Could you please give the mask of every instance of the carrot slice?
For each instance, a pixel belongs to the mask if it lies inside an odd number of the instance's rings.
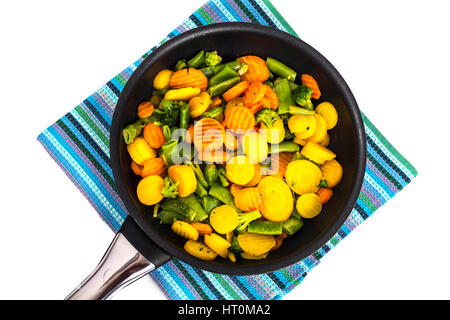
[[[249,55],[250,56],[244,56],[237,59],[240,63],[246,63],[248,66],[248,71],[241,76],[242,80],[246,80],[250,83],[257,82],[263,82],[269,79],[269,71],[265,61],[261,58],[257,56],[253,56]]]
[[[261,99],[262,104],[263,102],[264,108],[269,108],[275,110],[278,108],[279,102],[278,97],[274,90],[269,86],[267,85],[263,85],[266,87],[266,91],[264,96],[262,100]]]
[[[246,131],[254,127],[256,123],[254,115],[249,108],[242,106],[237,106],[231,108],[226,114],[224,123],[226,127],[232,130],[241,130]]]
[[[195,123],[194,128],[194,135],[193,139],[195,148],[200,151],[207,149],[216,149],[222,146],[224,141],[225,131],[223,127],[217,120],[210,118],[203,118]]]
[[[170,84],[169,82],[170,88],[178,89],[190,87],[199,88],[203,91],[207,88],[208,84],[208,80],[201,70],[199,70],[192,68],[187,69],[183,69],[175,72],[170,79]]]
[[[250,85],[248,81],[243,81],[239,83],[231,88],[223,94],[223,99],[228,102],[229,101],[244,94],[244,93]]]
[[[311,95],[311,97],[315,99],[319,99],[321,95],[321,92],[318,85],[317,81],[310,75],[306,74],[302,74],[301,78],[302,84],[312,89],[313,91]]]
[[[255,104],[261,101],[261,100],[265,95],[268,86],[265,85],[259,82],[253,82],[248,88],[244,95],[244,99],[243,101],[246,106],[250,106]]]

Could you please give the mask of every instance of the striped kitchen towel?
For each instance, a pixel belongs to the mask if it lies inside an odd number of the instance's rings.
[[[278,299],[301,283],[310,270],[319,263],[322,257],[394,195],[401,190],[416,176],[417,172],[414,168],[386,139],[363,114],[367,139],[368,159],[364,183],[357,202],[348,219],[336,235],[318,251],[302,261],[284,269],[271,273],[252,276],[226,276],[200,270],[175,259],[152,272],[150,276],[154,279],[169,299]],[[104,221],[115,231],[119,229],[127,214],[125,207],[118,195],[110,165],[109,134],[112,117],[120,93],[129,77],[153,48],[138,60],[112,79],[38,136],[38,140],[90,202]],[[268,0],[210,0],[168,35],[159,45],[185,31],[201,25],[231,21],[238,21],[264,24],[298,36]]]

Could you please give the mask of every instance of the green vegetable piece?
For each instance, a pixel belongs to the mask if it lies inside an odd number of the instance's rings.
[[[168,127],[170,126],[164,125],[162,129],[163,129],[163,134],[166,140],[171,140],[171,129]]]
[[[292,159],[292,161],[299,160],[308,160],[308,158],[307,158],[302,154],[300,152],[296,152],[295,154],[294,152],[294,155]]]
[[[204,209],[208,215],[212,212],[213,209],[221,205],[222,203],[220,200],[211,196],[207,195],[208,196],[203,197],[201,201]]]
[[[165,142],[161,148],[161,155],[167,167],[174,164],[174,159],[176,159],[179,155],[179,149],[178,142],[174,140],[169,140]]]
[[[201,204],[197,198],[194,194],[192,194],[186,197],[180,198],[177,198],[181,201],[180,202],[187,206],[190,210],[194,212],[194,216],[190,219],[190,221],[195,222],[200,222],[206,220],[208,217],[208,215],[203,208]]]
[[[284,152],[291,152],[291,153],[300,151],[300,148],[298,144],[294,142],[290,141],[284,141],[279,144],[271,144],[269,147],[269,154],[272,154]]]
[[[280,114],[284,114],[289,112],[289,108],[294,102],[288,80],[283,78],[277,78],[274,82],[274,90],[276,93],[279,101],[278,112]]]
[[[289,109],[289,113],[293,115],[314,115],[316,111],[308,109],[301,107],[294,106],[290,106]]]
[[[240,72],[238,71],[242,68],[242,64],[237,60],[233,60],[233,61],[223,64],[217,65],[214,69],[214,74],[216,74],[223,70],[226,66],[227,66],[234,70]]]
[[[153,105],[153,106],[157,108],[160,104],[161,100],[162,102],[163,96],[159,94],[157,95],[152,95],[150,99],[150,101]]]
[[[291,216],[289,219],[283,222],[283,227],[282,225],[283,232],[285,232],[288,236],[292,236],[294,234],[302,228],[304,224],[303,220],[300,220],[295,218]]]
[[[219,181],[223,187],[227,187],[229,186],[229,182],[227,178],[226,177],[226,171],[225,167],[222,167],[218,169],[219,173],[218,177]]]
[[[248,224],[247,232],[252,233],[254,233],[266,235],[280,235],[282,234],[282,230],[283,222],[264,221],[258,220],[257,221],[253,221]]]
[[[248,70],[249,68],[248,64],[243,62],[242,64],[241,62],[241,66],[238,71],[238,72],[240,76],[244,75]]]
[[[230,251],[235,252],[233,253],[239,254],[243,252],[243,251],[238,242],[238,241],[237,237],[233,237],[233,238],[231,242]]]
[[[255,115],[255,119],[257,123],[264,123],[265,127],[267,128],[271,128],[273,124],[279,117],[279,116],[274,110],[267,108],[266,108],[259,110]]]
[[[320,188],[327,188],[328,186],[326,179],[322,178],[318,186]]]
[[[235,209],[234,199],[230,192],[227,188],[216,182],[214,182],[209,191],[209,195],[216,198],[224,203],[234,207]]]
[[[209,81],[209,86],[211,87],[216,85],[220,83],[235,77],[239,76],[239,73],[228,66],[225,66],[221,71],[213,76]]]
[[[206,51],[202,50],[200,52],[196,54],[193,58],[188,61],[187,64],[190,68],[200,68],[203,64],[205,60],[205,52]]]
[[[154,123],[161,126],[166,125],[170,127],[179,126],[180,118],[180,106],[184,106],[185,102],[181,101],[162,100],[160,104],[159,108],[154,110],[154,114],[158,120]]]
[[[288,80],[295,81],[297,73],[292,69],[286,65],[279,61],[273,58],[269,57],[267,57],[266,62],[268,68],[271,72],[280,76]]]
[[[220,106],[216,106],[207,111],[202,114],[201,118],[211,118],[216,119],[220,116],[223,115],[225,108]]]
[[[240,78],[241,77],[237,76],[230,79],[209,87],[208,92],[212,98],[220,95],[222,94],[235,85],[240,82]]]
[[[181,103],[180,104],[180,115],[179,128],[187,130],[189,126],[190,122],[190,109],[189,104],[183,102]]]
[[[169,177],[165,177],[164,180],[164,186],[162,191],[161,192],[162,196],[166,198],[176,198],[178,194],[178,188],[179,182],[175,182]]]
[[[177,62],[175,66],[175,69],[176,71],[187,68],[187,63],[185,59],[182,59],[178,61]]]
[[[243,213],[238,213],[239,217],[239,224],[237,228],[236,227],[236,232],[241,233],[246,231],[248,225],[253,221],[260,218],[261,217],[261,213],[257,210],[254,210],[254,211]]]
[[[173,212],[184,217],[184,219],[182,220],[193,221],[196,215],[196,211],[184,202],[182,200],[183,198],[178,197],[174,199],[166,199],[162,202],[161,207],[163,211],[166,211]]]
[[[311,95],[313,91],[312,89],[304,85],[301,85],[292,92],[293,97],[296,103],[302,107],[303,107],[309,110],[314,110],[314,107],[311,101]]]
[[[206,77],[209,78],[215,75],[215,71],[214,73],[215,68],[213,67],[204,67],[206,68],[202,68],[201,70]]]
[[[198,197],[202,198],[208,195],[208,191],[199,183],[197,183],[196,191],[195,192]]]
[[[160,223],[168,224],[172,224],[175,220],[179,220],[184,221],[187,219],[184,216],[175,212],[171,211],[161,210],[157,215],[157,217],[160,221]]]
[[[197,179],[197,182],[201,184],[204,188],[208,188],[209,186],[208,182],[207,182],[201,169],[199,165],[200,164],[188,163],[188,165],[192,168]]]
[[[292,81],[289,81],[289,85],[291,89],[291,91],[292,91],[299,87],[299,85]]]
[[[217,51],[214,51],[210,52],[206,52],[204,59],[204,61],[205,65],[209,67],[213,67],[217,65],[222,61],[222,57],[218,55]]]
[[[151,116],[150,117],[139,119],[133,123],[130,124],[126,126],[125,127],[122,132],[125,143],[128,144],[132,143],[136,137],[140,136],[142,133],[143,129],[147,123],[155,121],[155,117]]]
[[[209,185],[211,185],[217,180],[219,176],[219,172],[215,164],[206,164],[204,170],[204,175]]]

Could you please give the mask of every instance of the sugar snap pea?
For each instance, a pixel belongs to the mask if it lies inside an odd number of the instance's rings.
[[[225,66],[222,70],[213,76],[209,81],[209,86],[214,86],[220,83],[235,77],[239,76],[239,73],[228,66]]]
[[[220,95],[222,94],[235,85],[240,82],[240,78],[241,77],[237,76],[232,78],[225,81],[219,83],[209,88],[208,91],[211,97],[215,97]]]
[[[295,81],[297,73],[292,69],[278,60],[275,59],[270,57],[267,57],[266,62],[268,68],[271,72],[291,81]]]
[[[292,153],[294,152],[298,152],[300,149],[299,145],[294,142],[290,141],[285,141],[278,144],[274,144],[270,145],[269,149],[269,153],[272,154],[274,154],[284,152],[288,152]]]

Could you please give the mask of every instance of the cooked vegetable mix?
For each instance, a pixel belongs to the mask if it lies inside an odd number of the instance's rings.
[[[334,153],[328,147],[331,142],[329,131],[339,124],[338,114],[332,103],[317,99],[323,98],[317,80],[310,74],[300,73],[273,57],[243,56],[231,61],[224,61],[218,52],[202,50],[194,56],[180,59],[173,68],[162,69],[153,80],[153,92],[148,101],[142,101],[136,108],[136,120],[123,128],[123,136],[130,158],[130,169],[140,179],[136,190],[139,201],[149,207],[148,212],[161,223],[170,225],[173,232],[186,240],[184,249],[193,256],[202,260],[227,259],[234,264],[239,258],[253,260],[266,259],[293,235],[307,227],[307,220],[316,217],[333,197],[333,190],[342,179],[344,172]]]

